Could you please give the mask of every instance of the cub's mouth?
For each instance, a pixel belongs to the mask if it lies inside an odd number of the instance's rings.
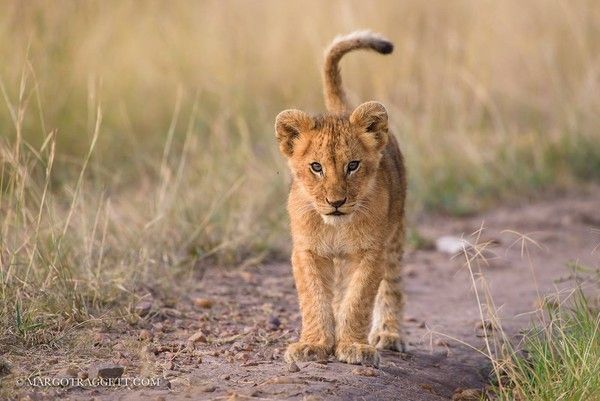
[[[343,212],[339,210],[335,210],[325,214],[320,214],[325,224],[334,225],[343,224],[348,222],[352,215],[352,211]]]
[[[338,210],[332,212],[327,214],[329,216],[342,216],[346,214],[347,213],[344,213]]]

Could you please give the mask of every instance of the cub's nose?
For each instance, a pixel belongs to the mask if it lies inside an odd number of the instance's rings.
[[[338,208],[344,204],[346,202],[347,198],[341,199],[343,200],[330,201],[326,198],[327,203],[331,205],[332,206],[337,209]]]

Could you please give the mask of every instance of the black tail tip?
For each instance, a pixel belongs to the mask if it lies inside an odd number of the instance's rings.
[[[391,42],[387,41],[378,41],[376,45],[376,49],[379,53],[384,54],[389,54],[393,52],[394,46]]]

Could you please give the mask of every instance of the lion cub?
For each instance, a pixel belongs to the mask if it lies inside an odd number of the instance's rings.
[[[402,350],[404,346],[401,335],[402,317],[404,300],[400,265],[403,249],[403,228],[406,181],[403,158],[396,139],[388,131],[388,113],[381,103],[370,101],[351,110],[343,90],[338,65],[343,55],[355,49],[371,49],[383,54],[392,53],[393,45],[388,40],[369,32],[356,32],[335,40],[326,52],[323,76],[325,101],[328,113],[316,117],[296,109],[283,111],[276,118],[276,136],[281,152],[287,157],[293,178],[288,204],[293,241],[292,264],[302,317],[301,340],[288,346],[285,356],[287,361],[325,360],[333,352],[339,361],[355,364],[377,365],[379,360],[378,349]]]

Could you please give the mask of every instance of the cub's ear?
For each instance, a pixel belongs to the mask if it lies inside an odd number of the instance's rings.
[[[350,122],[359,128],[362,132],[361,137],[367,146],[371,147],[379,151],[383,149],[387,143],[388,139],[388,116],[386,108],[379,102],[371,101],[359,105],[352,113],[350,117]]]
[[[299,137],[301,133],[310,129],[312,125],[312,118],[306,113],[299,110],[291,109],[280,112],[276,118],[275,125],[276,137],[279,144],[280,150],[285,156],[290,157],[293,152],[294,141]]]

